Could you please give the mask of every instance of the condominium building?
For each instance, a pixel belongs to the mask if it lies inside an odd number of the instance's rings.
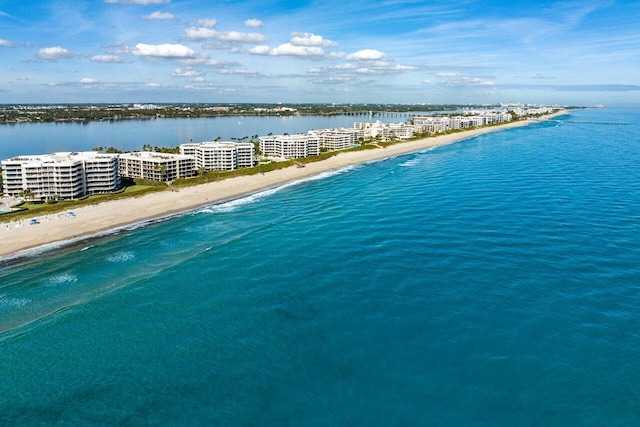
[[[415,133],[436,133],[456,129],[463,129],[475,127],[479,127],[496,123],[503,123],[511,120],[511,116],[506,112],[502,112],[486,111],[463,116],[420,116],[412,118],[413,127]]]
[[[326,129],[310,131],[309,134],[319,137],[321,147],[330,150],[341,150],[351,148],[356,144],[360,136],[360,132],[358,129],[348,128],[339,128],[335,129]]]
[[[25,190],[30,190],[34,198],[42,200],[51,199],[71,199],[90,194],[114,191],[120,187],[120,177],[118,173],[118,160],[114,156],[92,152],[64,152],[42,155],[19,156],[8,159],[2,161],[3,192],[8,195],[17,196]]]
[[[289,159],[302,158],[320,154],[320,140],[318,135],[310,134],[298,134],[294,135],[272,135],[259,138],[260,144],[260,150],[263,155]]]
[[[116,154],[112,156],[119,158],[119,172],[122,177],[135,179],[138,178],[161,181],[171,181],[178,178],[192,177],[195,173],[195,162],[193,157],[184,155],[150,152],[139,152]]]
[[[414,126],[404,123],[383,123],[379,121],[374,122],[354,122],[354,129],[361,131],[360,137],[367,139],[379,137],[386,139],[394,138],[405,139],[412,138],[414,131]]]
[[[212,142],[189,143],[180,145],[180,153],[186,156],[190,156],[195,159],[195,169],[203,168],[207,170],[234,170],[239,168],[252,167],[255,163],[254,145],[250,143],[223,142],[211,141]]]

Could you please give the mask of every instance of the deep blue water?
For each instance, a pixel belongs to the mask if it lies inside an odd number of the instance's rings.
[[[640,112],[633,110],[582,110],[553,122],[489,134],[445,147],[360,166],[110,236],[78,246],[49,252],[0,269],[0,425],[451,425],[640,426]],[[565,120],[627,120],[629,126],[569,123]]]

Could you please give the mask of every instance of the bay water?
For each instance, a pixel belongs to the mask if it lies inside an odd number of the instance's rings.
[[[46,251],[0,267],[0,425],[492,425],[640,425],[640,112],[636,110],[575,110],[555,121],[492,133],[434,149],[340,170],[150,224],[143,224],[77,245]],[[597,123],[623,119],[628,125]]]
[[[168,118],[152,120],[136,120],[69,122],[25,123],[0,125],[0,160],[20,155],[36,155],[57,152],[80,151],[89,151],[98,147],[113,147],[122,151],[141,151],[144,145],[155,147],[176,147],[183,143],[211,141],[219,137],[224,141],[247,137],[247,141],[254,135],[305,133],[309,130],[342,127],[352,127],[355,121],[405,122],[412,115],[424,113],[380,113],[372,116],[366,115],[344,115],[326,116],[312,115],[290,116],[236,116],[208,118]]]

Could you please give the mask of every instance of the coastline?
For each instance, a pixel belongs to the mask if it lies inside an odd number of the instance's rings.
[[[292,182],[354,165],[416,152],[469,139],[479,135],[525,126],[565,114],[568,110],[562,110],[536,120],[528,119],[497,126],[485,127],[452,134],[435,136],[413,141],[399,143],[383,148],[360,151],[344,152],[325,160],[306,164],[304,168],[291,167],[268,172],[263,175],[251,175],[234,177],[219,181],[183,188],[178,192],[169,191],[145,195],[141,197],[110,201],[95,205],[74,209],[75,216],[58,215],[38,216],[39,224],[33,226],[26,223],[20,227],[3,222],[0,226],[0,261],[28,256],[29,251],[36,249],[46,250],[50,246],[69,245],[137,224],[142,224],[163,219],[211,205],[222,203]]]

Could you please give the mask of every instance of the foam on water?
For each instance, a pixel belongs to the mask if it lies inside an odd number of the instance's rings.
[[[117,263],[122,263],[134,260],[136,257],[135,258],[135,253],[132,251],[123,251],[114,254],[108,257],[107,260],[108,262]]]
[[[226,202],[213,205],[197,210],[195,213],[221,213],[232,212],[242,206],[254,203],[262,199],[273,195],[283,190],[310,182],[322,180],[354,170],[360,166],[358,165],[352,165],[335,170],[324,172],[319,174],[287,183],[243,197]]]
[[[29,299],[17,298],[8,298],[4,295],[0,294],[0,307],[3,308],[8,308],[23,307],[31,302],[31,300]]]
[[[76,282],[78,281],[78,277],[74,274],[65,273],[53,277],[49,279],[49,282],[54,285],[57,285],[65,283],[71,283]]]

